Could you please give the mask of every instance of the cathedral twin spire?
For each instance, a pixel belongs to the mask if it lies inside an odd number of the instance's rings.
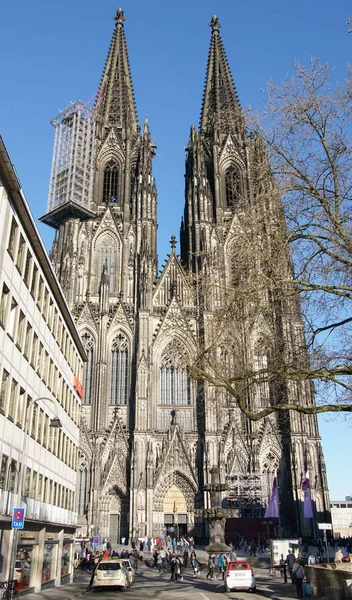
[[[124,128],[130,127],[133,132],[137,132],[137,112],[134,97],[133,84],[130,69],[124,27],[125,16],[122,9],[119,7],[114,18],[116,22],[96,102],[96,108],[106,123]],[[225,121],[234,121],[234,116],[241,112],[241,109],[220,33],[221,26],[218,17],[214,15],[209,24],[212,30],[203,98],[200,119],[200,130],[204,133],[212,133],[214,126],[220,127]]]
[[[137,133],[137,112],[134,97],[133,86],[129,63],[127,47],[124,29],[124,23],[125,19],[123,10],[119,8],[114,18],[116,23],[102,77],[96,103],[96,109],[106,123],[125,129],[130,129],[133,133]]]
[[[205,134],[210,134],[214,133],[214,129],[228,129],[228,125],[235,124],[238,116],[242,112],[238,98],[220,33],[221,26],[218,17],[214,15],[209,24],[212,30],[203,97],[200,120],[200,131]]]

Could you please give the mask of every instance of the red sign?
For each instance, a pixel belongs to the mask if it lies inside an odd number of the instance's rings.
[[[78,395],[81,399],[84,397],[84,389],[82,385],[76,376],[74,376],[74,387]]]

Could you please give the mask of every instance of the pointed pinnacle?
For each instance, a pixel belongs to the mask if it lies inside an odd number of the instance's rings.
[[[113,17],[116,22],[117,27],[119,25],[123,26],[123,23],[126,19],[124,15],[124,12],[122,8],[118,8],[116,13],[115,17]]]
[[[210,28],[211,27],[213,32],[217,32],[221,27],[221,25],[217,16],[215,15],[213,15],[210,23],[209,24]]]
[[[174,252],[176,247],[177,241],[176,242],[176,237],[173,233],[171,236],[170,243],[172,251],[173,254]]]
[[[144,134],[145,136],[149,134],[149,128],[148,115],[145,116],[144,127]]]

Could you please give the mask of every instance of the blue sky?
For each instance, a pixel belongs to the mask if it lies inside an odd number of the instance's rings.
[[[334,66],[337,78],[343,78],[346,61],[352,57],[352,36],[348,36],[347,18],[352,16],[352,9],[347,0],[297,0],[290,2],[279,0],[179,0],[176,4],[166,0],[127,0],[123,6],[127,20],[125,25],[137,106],[140,122],[148,114],[152,135],[158,146],[154,169],[158,190],[159,246],[159,265],[168,251],[171,233],[179,234],[179,226],[184,200],[184,148],[187,144],[191,123],[198,125],[210,35],[209,21],[214,13],[218,15],[222,26],[221,31],[231,68],[242,105],[249,103],[259,107],[266,83],[272,77],[277,82],[293,72],[294,58],[306,63],[312,54]],[[119,5],[113,0],[94,2],[90,0],[62,0],[58,2],[18,0],[2,4],[0,25],[1,63],[0,131],[18,173],[35,218],[45,214],[54,131],[49,121],[71,102],[80,99],[86,102],[96,94],[114,25],[113,17]],[[320,419],[331,495],[335,499],[352,493],[352,478],[349,461],[351,427],[344,419]],[[47,226],[38,224],[48,249],[51,245],[52,233]]]

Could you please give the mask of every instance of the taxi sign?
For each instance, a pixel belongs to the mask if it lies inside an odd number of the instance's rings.
[[[12,519],[12,523],[11,527],[14,529],[23,529],[24,527],[24,518],[25,508],[15,507],[13,510]]]

